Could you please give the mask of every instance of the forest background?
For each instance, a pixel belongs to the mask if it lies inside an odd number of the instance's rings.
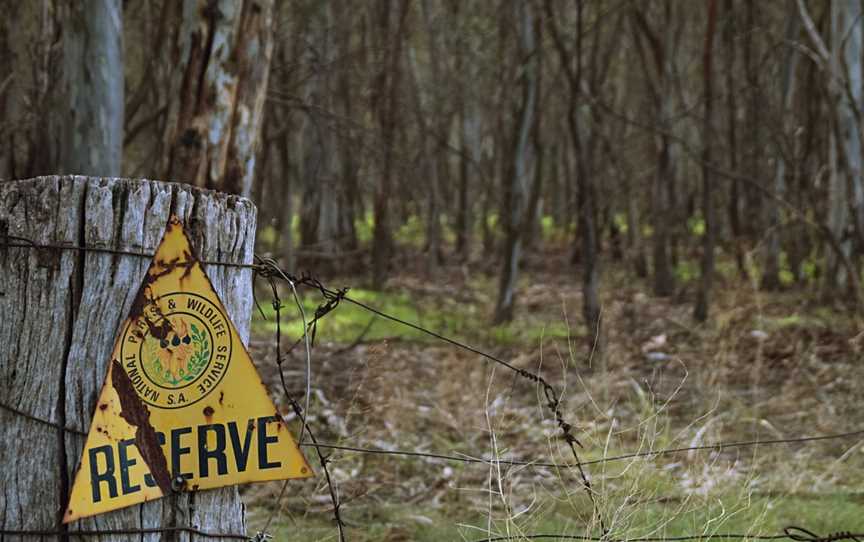
[[[57,173],[166,179],[248,196],[258,205],[258,250],[293,271],[310,271],[330,286],[350,286],[358,298],[536,369],[545,357],[556,382],[570,383],[568,399],[592,455],[717,439],[853,430],[861,421],[860,364],[864,230],[864,10],[859,0],[524,0],[356,0],[0,1],[0,179],[18,179]],[[325,435],[359,444],[456,450],[474,456],[501,455],[494,438],[512,439],[505,454],[543,456],[552,448],[531,389],[512,390],[508,380],[405,329],[340,308],[321,323],[310,423],[321,423]],[[598,472],[602,508],[622,532],[675,534],[690,527],[768,530],[801,515],[828,530],[861,528],[861,442],[786,449],[783,462],[771,451],[639,463],[633,472]],[[457,470],[434,463],[400,467],[347,455],[336,461],[357,535],[381,539],[508,534],[539,526],[570,532],[591,524],[593,510],[569,475]],[[279,485],[249,491],[253,521],[275,511],[288,532],[330,534],[321,485],[278,499]],[[272,351],[272,312],[254,320],[252,350]],[[436,383],[428,389],[393,390],[421,377]],[[304,394],[299,357],[294,387]]]

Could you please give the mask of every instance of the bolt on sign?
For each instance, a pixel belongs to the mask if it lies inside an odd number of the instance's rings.
[[[274,406],[248,354],[202,266],[195,256],[182,225],[176,217],[172,217],[117,339],[64,516],[63,523],[159,498],[177,491],[192,491],[257,481],[311,477],[313,473]]]

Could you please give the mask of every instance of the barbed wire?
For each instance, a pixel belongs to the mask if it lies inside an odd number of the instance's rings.
[[[473,542],[501,542],[513,540],[580,540],[588,542],[674,542],[724,540],[757,540],[761,541],[782,540],[791,540],[797,542],[836,542],[846,540],[861,542],[860,538],[864,538],[864,533],[854,533],[850,531],[840,531],[823,536],[818,535],[808,529],[794,525],[783,528],[783,533],[774,535],[756,534],[723,533],[687,535],[667,537],[646,537],[624,538],[597,537],[585,534],[568,535],[564,534],[521,534],[517,536],[499,536],[476,540]]]
[[[281,312],[282,304],[274,277],[270,275],[267,279],[273,296],[273,305],[276,322],[276,361],[283,393],[295,414],[302,423],[299,442],[302,446],[304,429],[309,436],[325,476],[333,508],[334,521],[336,525],[340,542],[345,542],[344,523],[341,517],[341,503],[339,499],[338,492],[329,471],[329,457],[325,456],[318,444],[317,440],[307,421],[306,412],[308,412],[311,390],[307,385],[306,408],[305,412],[289,391],[284,373],[281,345]],[[306,341],[307,360],[311,365],[311,345],[309,341],[309,326],[315,324],[306,322],[305,313],[298,297],[294,283],[283,273],[282,278],[288,280],[304,324],[302,338]],[[266,524],[269,526],[276,509],[274,509]],[[316,319],[320,317],[317,314],[321,311],[316,310]],[[260,260],[266,264],[268,260]],[[285,486],[286,481],[283,485],[283,495]]]
[[[56,243],[37,243],[29,239],[19,236],[4,234],[0,230],[0,248],[18,248],[40,250],[51,250],[85,252],[137,257],[151,259],[155,256],[155,254],[141,251],[92,246],[87,246],[74,244]],[[249,264],[215,260],[198,260],[201,264],[217,266],[232,267],[251,269],[255,269],[258,264]]]
[[[205,531],[194,527],[175,526],[171,527],[146,528],[74,530],[42,529],[10,529],[0,528],[0,535],[7,536],[54,536],[61,537],[80,536],[84,537],[114,535],[135,535],[177,533],[193,534],[205,538],[219,538],[249,541],[255,538],[247,535],[238,533]]]
[[[775,439],[740,441],[719,441],[703,445],[630,452],[619,455],[582,461],[582,465],[587,466],[620,461],[637,458],[670,455],[694,451],[709,451],[722,452],[729,449],[787,444],[804,444],[830,440],[841,440],[857,437],[864,437],[864,429],[847,432]],[[362,454],[391,456],[409,458],[424,458],[471,464],[491,464],[517,466],[531,468],[575,468],[575,464],[526,459],[504,459],[475,457],[417,450],[405,450],[351,446],[327,442],[320,442],[316,444],[302,443],[302,447],[329,449]],[[0,408],[47,426],[82,436],[87,436],[87,432],[69,427],[62,427],[56,423],[27,413],[0,401]]]
[[[582,466],[593,465],[626,460],[635,458],[668,455],[693,451],[714,451],[721,452],[725,450],[743,447],[755,447],[763,445],[770,445],[817,442],[826,440],[845,439],[860,436],[864,437],[864,430],[842,433],[777,439],[742,441],[720,441],[712,444],[636,452],[632,452],[620,455],[583,461]],[[437,459],[466,463],[494,464],[542,468],[574,468],[576,464],[547,462],[536,460],[511,460],[488,458],[479,458],[413,450],[391,450],[379,448],[370,448],[356,447],[326,443],[320,443],[319,447],[359,453]]]
[[[256,277],[265,279],[271,288],[276,319],[276,359],[284,396],[302,424],[299,444],[316,450],[329,489],[340,542],[345,542],[344,523],[340,516],[341,501],[328,469],[330,458],[321,451],[327,449],[367,454],[438,459],[457,462],[537,467],[577,468],[584,488],[591,501],[595,517],[599,520],[602,535],[534,534],[486,538],[475,542],[493,542],[518,539],[545,540],[578,540],[604,542],[671,542],[699,540],[792,540],[796,542],[835,542],[846,540],[861,542],[864,533],[838,531],[822,537],[802,527],[790,526],[778,535],[712,534],[618,539],[610,538],[584,466],[595,464],[693,451],[713,450],[719,452],[730,448],[797,443],[808,443],[833,439],[843,439],[864,435],[864,430],[833,434],[764,440],[721,442],[706,445],[634,452],[586,461],[581,460],[575,447],[583,447],[572,433],[573,427],[561,415],[562,401],[555,389],[541,375],[516,366],[498,357],[409,321],[396,317],[348,296],[348,289],[332,290],[308,273],[297,277],[283,270],[274,259],[256,257],[256,263],[247,264],[231,262],[199,260],[201,264],[251,269]],[[365,448],[318,442],[307,422],[310,390],[311,356],[310,351],[315,339],[318,321],[335,309],[343,300],[371,313],[420,332],[491,361],[540,386],[558,426],[575,459],[574,464],[521,460],[486,459],[430,452]],[[307,341],[307,398],[306,411],[288,392],[282,365],[281,334],[281,305],[276,280],[286,281],[291,287],[301,313],[302,305],[296,295],[296,285],[310,287],[320,292],[324,299],[315,312],[314,318],[307,322],[303,313],[303,335],[288,349],[287,354],[302,341]],[[2,529],[0,534],[24,536],[88,536],[184,532],[208,538],[225,538],[243,540],[262,540],[269,537],[265,530],[252,537],[235,533],[216,533],[203,531],[193,527],[179,527],[91,530],[24,529],[16,530]],[[57,243],[39,243],[0,231],[0,247],[81,251],[150,258],[155,255],[145,252]],[[37,417],[22,410],[0,402],[0,408],[62,431],[86,436],[86,432]],[[303,434],[308,434],[312,443],[302,443]]]
[[[563,400],[552,385],[540,375],[514,365],[498,357],[413,323],[388,314],[348,296],[346,289],[338,290],[329,290],[318,280],[307,273],[296,278],[278,266],[274,260],[262,261],[260,267],[255,270],[255,275],[271,280],[275,278],[289,281],[293,284],[301,284],[318,289],[327,301],[322,316],[331,311],[343,300],[362,308],[369,312],[429,335],[454,346],[481,356],[508,369],[523,378],[538,385],[542,388],[547,404],[575,461],[575,465],[583,488],[592,504],[593,513],[597,520],[603,533],[607,532],[606,524],[596,499],[594,491],[576,448],[583,446],[572,433],[573,425],[565,420],[561,412]]]

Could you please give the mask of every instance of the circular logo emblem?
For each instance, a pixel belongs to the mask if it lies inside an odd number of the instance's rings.
[[[170,409],[188,406],[208,395],[221,380],[226,372],[231,358],[232,344],[227,318],[211,301],[196,294],[180,292],[167,294],[148,302],[139,316],[131,321],[124,332],[121,349],[122,364],[131,382],[141,399],[154,407]]]

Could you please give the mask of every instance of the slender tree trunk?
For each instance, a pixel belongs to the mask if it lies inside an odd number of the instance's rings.
[[[781,217],[779,201],[772,199],[768,204],[768,240],[766,244],[766,251],[765,268],[762,276],[761,287],[767,290],[775,290],[780,288]],[[783,115],[784,135],[791,132],[793,125],[794,110],[792,106],[795,86],[795,73],[799,55],[793,47],[786,47],[782,68],[780,93]],[[785,197],[787,166],[783,150],[778,145],[775,149],[775,171],[773,188],[772,192],[778,198]],[[795,0],[788,0],[788,11],[785,34],[786,42],[793,43],[797,40],[800,29],[800,21]]]
[[[532,176],[533,181],[527,198],[523,228],[524,236],[524,244],[527,250],[535,249],[535,243],[542,240],[540,226],[543,216],[541,195],[543,191],[544,177],[544,167],[546,163],[546,152],[542,134],[543,120],[543,113],[545,104],[542,100],[543,92],[543,56],[538,56],[536,64],[536,91],[537,97],[534,103],[535,111],[533,117],[533,123],[531,135],[534,152],[534,162]],[[542,43],[542,36],[538,26],[538,34],[537,41]]]
[[[725,19],[723,34],[723,43],[726,78],[725,82],[727,114],[727,130],[729,153],[729,167],[731,171],[737,172],[739,167],[737,123],[738,108],[735,72],[736,56],[736,42],[735,35],[736,25],[738,21],[735,14],[734,0],[725,0]],[[746,278],[747,274],[744,259],[743,235],[741,213],[741,188],[738,179],[733,179],[729,184],[730,189],[728,206],[729,222],[732,235],[733,250],[735,255],[736,266],[741,277]]]
[[[379,74],[376,92],[377,116],[381,132],[381,142],[383,149],[382,171],[375,191],[373,209],[375,220],[373,231],[372,264],[372,287],[379,289],[383,287],[389,273],[390,261],[393,250],[390,201],[393,186],[398,100],[401,84],[402,73],[401,64],[406,21],[410,4],[383,0],[377,5],[381,36],[386,40],[386,56],[384,66]],[[397,18],[394,25],[390,16]]]
[[[588,340],[598,351],[602,353],[602,341],[598,287],[599,281],[598,243],[596,199],[596,191],[593,179],[588,175],[591,170],[588,162],[591,158],[593,148],[586,145],[582,137],[578,107],[583,84],[583,34],[584,2],[579,0],[576,6],[576,44],[572,55],[568,50],[556,21],[556,15],[552,0],[546,0],[545,7],[550,29],[560,62],[565,71],[570,92],[567,116],[567,124],[574,150],[578,224],[577,233],[580,261],[582,268],[583,317],[589,333]],[[592,83],[593,73],[584,79]]]
[[[703,239],[703,251],[701,265],[700,285],[694,310],[694,318],[701,322],[706,320],[708,316],[711,291],[715,266],[714,257],[716,226],[714,217],[713,186],[711,171],[708,166],[712,161],[713,129],[714,131],[713,118],[714,107],[713,98],[713,71],[714,41],[717,13],[717,0],[709,0],[707,18],[707,25],[703,58],[704,102],[704,109],[702,167],[702,212],[705,223],[705,233]]]
[[[763,152],[764,146],[762,121],[762,94],[760,86],[758,53],[755,41],[760,34],[758,15],[759,0],[746,0],[746,19],[744,36],[743,55],[745,74],[747,82],[745,126],[745,145],[746,153],[743,161],[749,175],[755,179],[763,179]],[[764,198],[757,187],[748,187],[744,193],[744,204],[747,220],[743,228],[752,242],[764,233],[762,217],[764,214],[762,210]]]
[[[515,127],[513,161],[509,168],[509,174],[503,177],[504,204],[501,216],[505,229],[506,235],[498,295],[494,318],[495,324],[512,320],[515,301],[515,292],[524,234],[524,222],[531,181],[531,172],[533,160],[530,137],[536,111],[535,102],[537,98],[537,67],[534,31],[533,10],[528,3],[518,3],[519,54],[524,63],[522,67],[522,97]]]
[[[654,257],[654,291],[657,296],[669,296],[673,294],[675,286],[671,248],[673,217],[676,209],[673,203],[675,183],[675,168],[672,155],[672,143],[668,134],[672,129],[671,119],[673,112],[674,85],[673,85],[675,54],[674,38],[669,31],[663,31],[663,53],[661,91],[659,95],[660,102],[657,110],[659,114],[658,124],[663,132],[659,137],[658,173],[656,179],[655,204],[653,214],[655,234],[653,251]],[[666,0],[664,4],[665,23],[668,29],[673,23],[673,7],[670,0]]]
[[[293,227],[294,217],[294,186],[297,186],[292,181],[290,162],[291,134],[286,129],[277,142],[278,158],[283,178],[282,195],[279,218],[279,250],[283,263],[287,269],[292,271],[296,270],[295,243]]]
[[[635,274],[640,278],[646,278],[648,275],[648,270],[647,259],[645,253],[640,223],[638,217],[638,208],[636,196],[632,180],[628,178],[623,181],[627,208],[627,237],[628,249]]]
[[[464,262],[469,258],[473,236],[474,217],[472,212],[471,173],[474,169],[479,167],[480,157],[477,151],[478,128],[476,118],[469,112],[463,96],[460,130],[460,147],[461,155],[459,159],[459,179],[456,220],[456,252]]]

